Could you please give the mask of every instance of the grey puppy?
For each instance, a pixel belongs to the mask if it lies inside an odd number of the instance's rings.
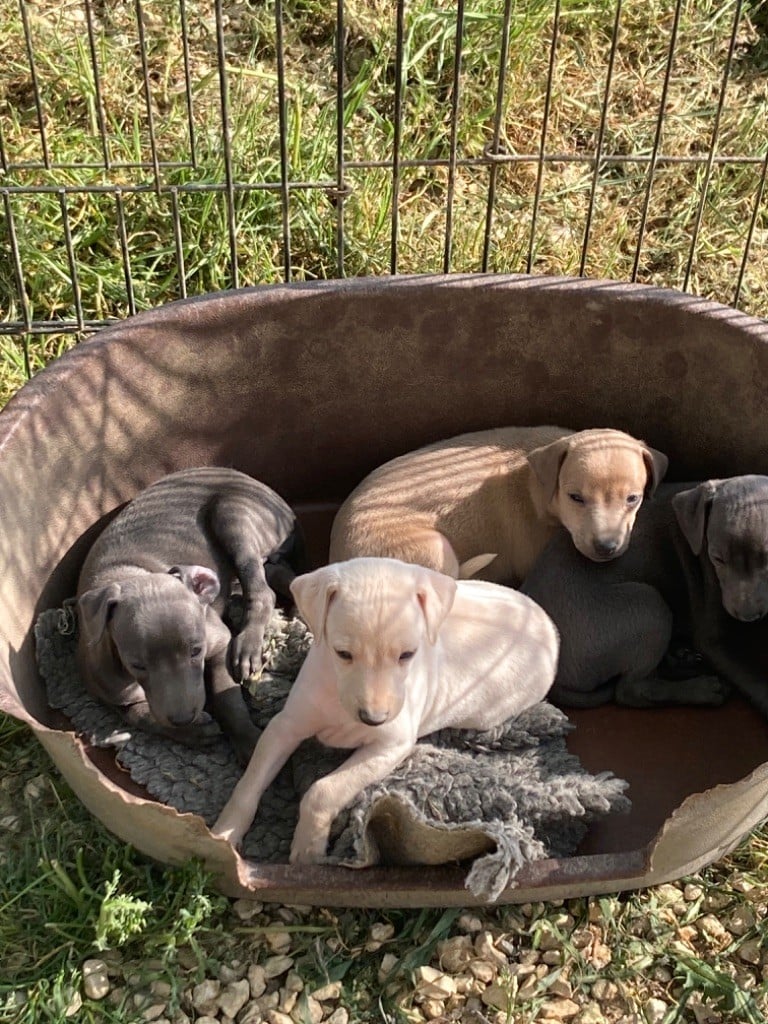
[[[550,698],[566,706],[590,707],[612,700],[635,706],[675,703],[721,704],[731,683],[768,716],[768,686],[765,617],[768,612],[768,477],[750,475],[695,484],[664,484],[639,513],[628,551],[617,561],[599,565],[581,558],[565,536],[556,536],[534,566],[521,588],[552,616],[561,634],[560,664]],[[673,637],[691,644],[720,677],[697,674],[695,658],[688,678],[661,678],[658,670]]]
[[[88,692],[104,703],[121,708],[129,724],[137,725],[193,745],[209,740],[221,730],[228,736],[239,759],[246,763],[260,734],[249,718],[239,681],[253,675],[261,666],[264,631],[276,601],[268,580],[283,594],[297,572],[306,570],[301,535],[292,510],[273,490],[233,469],[207,467],[180,471],[158,481],[134,498],[99,535],[86,557],[78,583],[79,640],[76,658]],[[243,615],[241,628],[234,638],[221,618],[236,578],[242,589]]]

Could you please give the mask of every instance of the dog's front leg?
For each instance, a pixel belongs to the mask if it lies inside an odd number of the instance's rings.
[[[212,829],[213,833],[229,840],[233,846],[238,846],[253,820],[262,795],[299,744],[308,735],[298,730],[293,720],[283,710],[271,720],[260,737],[248,766],[233,791]]]
[[[384,778],[411,753],[415,741],[394,745],[387,743],[374,743],[357,748],[347,760],[335,771],[315,782],[301,800],[299,818],[292,842],[290,857],[291,863],[315,863],[324,860],[331,826],[337,815],[367,786]]]

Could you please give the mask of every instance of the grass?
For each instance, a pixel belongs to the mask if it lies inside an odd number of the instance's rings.
[[[175,871],[153,865],[112,837],[84,810],[27,731],[8,719],[0,721],[0,950],[0,1021],[121,1021],[144,1019],[129,983],[117,1000],[77,1005],[83,961],[105,949],[120,950],[125,970],[168,985],[172,1010],[187,986],[237,959],[263,960],[288,933],[297,971],[308,987],[340,979],[352,1020],[421,1020],[417,967],[440,964],[440,943],[488,928],[513,963],[541,956],[553,941],[566,958],[568,985],[612,1021],[637,1022],[652,998],[665,1002],[664,1023],[708,1019],[743,1023],[767,1018],[764,935],[768,885],[768,833],[758,830],[735,854],[683,885],[614,897],[475,913],[341,911],[265,908],[245,923],[212,890],[198,865]],[[0,0],[0,137],[8,166],[0,187],[66,186],[70,191],[11,194],[8,202],[23,272],[23,295],[17,286],[6,211],[0,206],[0,321],[35,320],[101,320],[233,283],[225,196],[187,188],[224,181],[215,21],[209,4],[186,2],[192,113],[186,101],[180,6],[177,0],[142,0],[153,129],[163,191],[156,193],[135,4],[122,0],[92,6],[101,106],[90,56],[85,8],[80,1],[26,3],[51,164],[47,171],[17,0]],[[671,0],[624,0],[602,142],[604,158],[595,178],[592,157],[599,139],[616,0],[562,0],[545,150],[562,158],[544,163],[538,205],[536,159],[499,167],[490,233],[489,270],[579,273],[592,189],[595,196],[584,269],[590,275],[629,279],[637,258],[639,281],[683,287],[703,295],[731,303],[759,190],[761,165],[660,163],[655,170],[643,235],[639,238],[674,14]],[[395,198],[391,169],[347,168],[348,196],[342,205],[324,186],[290,191],[290,276],[298,280],[336,275],[338,218],[343,217],[345,274],[386,274],[390,268],[393,201],[399,205],[398,270],[420,272],[442,270],[450,189],[445,166],[403,167]],[[223,4],[233,175],[238,183],[271,187],[234,195],[239,284],[282,281],[287,256],[282,225],[274,1]],[[286,141],[290,180],[330,186],[336,179],[335,7],[312,0],[285,0]],[[661,136],[662,154],[677,158],[706,155],[711,143],[736,3],[719,0],[683,2]],[[410,0],[405,21],[400,157],[406,161],[445,160],[449,155],[455,55],[455,4],[446,0]],[[394,143],[395,6],[383,0],[349,0],[346,6],[344,105],[345,159],[350,163],[392,159]],[[539,154],[555,4],[550,0],[514,1],[498,148],[508,154]],[[716,142],[718,155],[763,157],[768,109],[766,3],[745,0]],[[467,0],[458,101],[458,158],[479,158],[494,138],[503,8],[501,0]],[[483,260],[490,167],[459,167],[453,181],[451,271],[477,271]],[[0,405],[38,368],[76,342],[78,334],[0,337]],[[533,986],[510,970],[496,977],[503,1006],[478,1005],[467,1020],[530,1021],[565,975],[554,962]],[[749,313],[767,314],[768,226],[764,204],[758,208],[739,305]],[[127,252],[133,296],[127,294],[121,236]],[[99,187],[123,185],[122,205]],[[758,938],[757,963],[740,955]],[[110,169],[103,169],[102,117]],[[389,936],[382,944],[371,936],[383,924]]]

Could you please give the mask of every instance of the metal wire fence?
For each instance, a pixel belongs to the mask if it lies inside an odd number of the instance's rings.
[[[0,77],[0,333],[25,338],[48,334],[81,334],[126,313],[195,292],[267,281],[407,271],[511,271],[585,274],[676,286],[762,313],[768,261],[768,226],[763,202],[768,163],[763,2],[667,0],[441,0],[337,0],[333,10],[311,0],[197,3],[192,0],[64,0],[0,0],[0,45],[7,56]]]

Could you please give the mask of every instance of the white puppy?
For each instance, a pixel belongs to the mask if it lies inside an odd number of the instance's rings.
[[[212,831],[238,845],[251,823],[262,795],[298,744],[313,735],[328,746],[355,750],[338,769],[313,784],[302,800],[290,858],[294,864],[323,860],[333,818],[368,785],[383,778],[411,753],[418,738],[445,727],[487,730],[504,722],[544,698],[554,681],[559,641],[554,624],[539,606],[521,593],[489,582],[457,580],[431,570],[389,558],[356,558],[297,577],[290,586],[299,610],[315,638],[282,711],[273,718],[261,736],[247,768]]]

